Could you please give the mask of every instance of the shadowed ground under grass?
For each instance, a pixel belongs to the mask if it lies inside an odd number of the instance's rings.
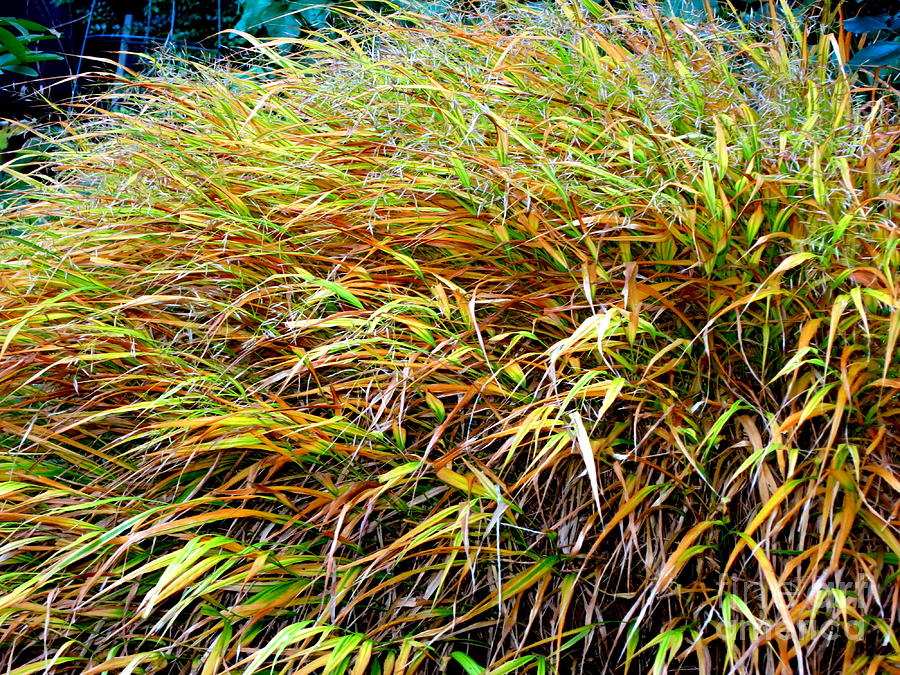
[[[898,555],[900,328],[896,203],[900,200],[896,119],[890,105],[854,99],[827,37],[812,46],[791,20],[752,29],[693,28],[648,14],[564,10],[472,26],[429,21],[404,27],[370,16],[354,34],[305,43],[303,60],[258,45],[261,68],[245,72],[169,62],[118,92],[115,113],[95,108],[72,120],[52,156],[54,174],[28,176],[32,188],[7,208],[0,250],[0,666],[8,672],[105,673],[599,673],[603,672],[876,673],[900,667]]]

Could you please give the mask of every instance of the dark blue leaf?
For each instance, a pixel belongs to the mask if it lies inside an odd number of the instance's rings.
[[[870,67],[895,67],[900,66],[900,42],[894,41],[888,42],[879,42],[866,47],[854,55],[848,65],[853,68],[857,68],[865,66]]]
[[[845,31],[856,34],[861,34],[886,30],[890,30],[890,25],[888,22],[889,17],[885,15],[867,16],[850,18],[844,21],[843,26]]]

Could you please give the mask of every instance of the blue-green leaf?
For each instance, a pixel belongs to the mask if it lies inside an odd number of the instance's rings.
[[[844,30],[851,33],[858,34],[868,33],[883,30],[891,30],[887,20],[887,15],[881,15],[879,16],[867,16],[851,18],[844,21],[843,26]]]
[[[305,25],[314,29],[321,29],[327,26],[330,13],[329,2],[321,0],[294,0],[288,3],[288,11],[293,13],[292,15],[296,17]]]
[[[708,15],[707,0],[665,0],[663,7],[663,11],[672,16],[688,21],[699,21],[707,18]],[[709,0],[709,8],[714,15],[717,10],[718,0]]]
[[[19,62],[23,62],[27,57],[28,51],[21,39],[5,28],[0,27],[0,42],[7,52],[11,53]]]
[[[0,25],[7,25],[16,27],[22,34],[26,34],[30,32],[43,33],[51,33],[50,37],[58,37],[59,33],[42,25],[32,21],[24,19],[11,17],[0,17]]]
[[[0,67],[3,71],[16,73],[22,75],[30,77],[37,77],[39,73],[35,69],[25,65],[18,64],[16,65],[9,65]]]
[[[853,68],[857,68],[865,66],[872,67],[895,67],[900,66],[900,42],[896,41],[880,42],[866,47],[858,52],[849,62],[848,65]]]
[[[241,5],[242,13],[234,30],[258,34],[262,28],[270,37],[287,38],[299,37],[304,28],[321,29],[327,27],[330,14],[330,0],[242,0]]]

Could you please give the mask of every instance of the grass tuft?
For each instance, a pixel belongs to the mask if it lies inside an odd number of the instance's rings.
[[[602,672],[871,673],[898,668],[900,433],[897,126],[888,103],[859,101],[833,61],[827,36],[812,44],[792,22],[737,30],[716,24],[694,27],[650,14],[563,9],[472,24],[366,18],[355,31],[302,42],[302,59],[260,42],[256,69],[167,62],[116,92],[113,111],[93,107],[69,121],[48,169],[7,206],[0,255],[0,652],[5,672],[284,673],[597,673]]]

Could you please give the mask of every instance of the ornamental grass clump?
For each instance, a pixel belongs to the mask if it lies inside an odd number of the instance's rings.
[[[839,43],[825,36],[813,43],[788,16],[761,28],[694,27],[649,13],[563,8],[473,24],[366,17],[353,31],[302,41],[296,57],[271,43],[257,43],[254,68],[167,63],[116,91],[113,109],[87,108],[68,122],[46,172],[23,177],[31,187],[6,201],[0,299],[0,662],[11,673],[486,673],[875,673],[898,667],[900,440],[900,282],[897,277],[900,167],[894,114],[889,104],[855,92],[839,68]]]

